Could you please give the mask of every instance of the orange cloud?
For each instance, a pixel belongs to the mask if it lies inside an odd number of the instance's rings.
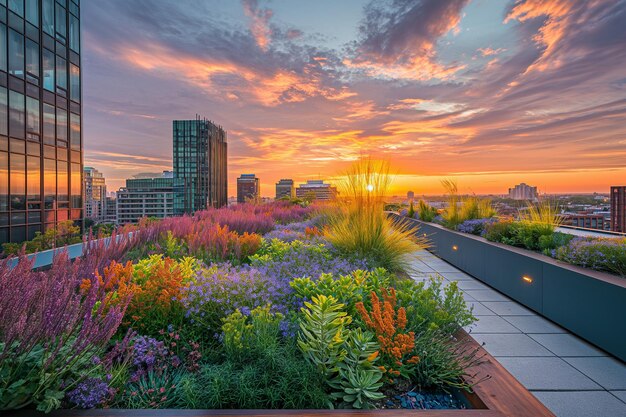
[[[244,13],[250,20],[250,30],[258,45],[264,51],[268,49],[272,32],[269,26],[269,21],[274,13],[269,9],[258,9],[256,0],[243,0],[243,7]]]
[[[493,49],[493,48],[488,47],[486,48],[480,48],[479,47],[478,52],[480,52],[483,57],[489,56],[496,55],[502,52],[506,51],[506,49],[502,48]]]

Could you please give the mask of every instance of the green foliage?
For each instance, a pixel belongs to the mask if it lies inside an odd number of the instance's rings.
[[[407,217],[412,218],[416,217],[415,216],[415,210],[414,206],[413,201],[411,201],[409,207],[407,214]]]
[[[393,276],[383,268],[376,268],[370,272],[361,270],[354,271],[349,275],[341,276],[336,278],[331,274],[322,274],[316,281],[309,278],[298,278],[293,280],[290,284],[298,297],[308,300],[323,295],[328,297],[331,296],[344,305],[349,315],[356,316],[357,312],[355,308],[356,303],[366,301],[372,291],[377,292],[382,288],[388,288]]]
[[[384,397],[378,391],[382,385],[382,372],[372,365],[377,358],[378,345],[374,340],[374,336],[370,333],[358,330],[350,330],[346,327],[352,322],[351,317],[342,310],[344,306],[331,296],[320,295],[312,297],[312,302],[305,302],[306,308],[302,309],[302,318],[300,322],[300,332],[298,336],[298,345],[307,360],[316,366],[328,384],[333,390],[332,397],[338,399],[355,408],[367,408],[371,400],[379,399]]]
[[[276,347],[279,343],[280,325],[284,318],[283,314],[277,313],[274,314],[270,312],[270,306],[258,307],[251,311],[249,316],[245,316],[238,310],[222,320],[224,323],[222,327],[223,335],[223,345],[227,360],[240,360],[257,354]]]
[[[258,356],[242,362],[227,361],[219,364],[205,364],[197,374],[188,374],[181,384],[180,396],[181,404],[185,408],[204,409],[229,408],[252,409],[315,409],[327,407],[330,401],[325,385],[316,368],[302,357],[294,343],[285,343],[260,351]]]
[[[35,236],[32,240],[21,243],[6,243],[2,244],[3,248],[4,255],[18,255],[23,247],[27,253],[33,253],[67,245],[78,243],[82,241],[80,234],[80,227],[76,226],[72,220],[60,222],[53,228],[46,230],[45,233],[37,232]]]
[[[168,369],[161,371],[150,371],[140,377],[137,382],[132,382],[127,385],[126,389],[117,399],[117,406],[120,408],[137,409],[154,409],[175,408],[181,404],[180,392],[181,388],[181,382],[185,374],[180,370]]]
[[[411,380],[421,389],[428,389],[446,387],[453,387],[465,390],[471,390],[471,385],[464,381],[463,377],[467,376],[466,369],[480,363],[480,359],[477,355],[477,350],[467,349],[464,344],[437,330],[428,330],[417,335],[415,341],[415,350],[421,359],[414,366],[414,372],[411,376]]]
[[[461,291],[458,287],[458,283],[454,281],[444,286],[442,276],[431,276],[427,285],[423,282],[417,282],[411,279],[400,279],[395,282],[396,296],[399,306],[405,307],[408,324],[406,329],[417,333],[429,330],[438,330],[447,334],[452,334],[461,327],[467,326],[476,320],[472,313],[472,309],[468,308]]]
[[[253,255],[249,257],[250,261],[253,265],[259,265],[267,263],[271,261],[281,261],[287,253],[293,251],[304,248],[306,249],[310,256],[318,257],[325,259],[331,259],[333,256],[326,246],[323,244],[313,244],[308,242],[304,242],[300,240],[295,240],[291,242],[286,242],[276,238],[269,240],[263,239],[260,249]]]
[[[498,222],[485,226],[485,238],[488,240],[523,248],[535,251],[539,251],[549,255],[552,250],[569,243],[573,236],[553,231],[554,227],[544,223],[538,223],[526,221],[518,222]]]
[[[423,200],[419,200],[418,205],[418,211],[419,219],[428,222],[432,222],[438,214],[437,209],[431,206]]]

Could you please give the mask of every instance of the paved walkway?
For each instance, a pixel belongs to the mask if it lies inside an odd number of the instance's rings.
[[[469,305],[473,305],[477,323],[465,329],[492,355],[531,392],[558,417],[626,417],[626,365],[613,357],[578,338],[559,326],[526,308],[476,279],[464,273],[436,256],[424,251],[419,253],[412,275],[416,280],[425,280],[429,275],[440,274],[446,281],[457,281]]]

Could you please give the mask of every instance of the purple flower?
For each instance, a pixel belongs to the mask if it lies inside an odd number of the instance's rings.
[[[78,384],[75,389],[67,393],[67,398],[69,402],[83,409],[90,409],[102,404],[107,398],[109,394],[109,388],[108,383],[98,378],[89,378]]]

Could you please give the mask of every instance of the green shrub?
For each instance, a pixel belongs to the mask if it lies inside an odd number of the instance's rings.
[[[418,214],[420,219],[427,222],[432,222],[438,214],[437,209],[431,206],[423,200],[418,201]]]
[[[280,325],[284,318],[283,314],[277,313],[274,314],[270,312],[270,305],[263,307],[258,307],[252,310],[249,316],[245,316],[238,310],[223,319],[224,323],[222,327],[223,335],[223,345],[227,360],[242,360],[257,355],[261,352],[274,348],[279,344],[280,330]]]
[[[491,200],[474,196],[463,198],[459,197],[457,183],[452,180],[443,180],[442,184],[446,190],[448,205],[442,214],[443,225],[451,229],[455,229],[462,223],[468,220],[490,218],[497,214],[491,204]]]
[[[298,278],[293,280],[290,284],[297,296],[306,300],[310,300],[321,295],[334,297],[336,300],[345,305],[345,309],[350,316],[356,317],[356,313],[355,305],[359,302],[365,302],[369,297],[370,292],[374,291],[377,292],[382,288],[388,288],[393,276],[383,268],[377,268],[370,272],[361,270],[354,271],[350,275],[340,276],[336,278],[331,274],[324,274],[320,275],[319,279],[314,280],[310,278]]]
[[[461,327],[467,326],[476,320],[472,313],[472,309],[468,308],[461,291],[458,287],[458,283],[454,281],[445,286],[443,284],[443,278],[439,276],[434,277],[430,276],[427,286],[424,282],[417,282],[411,279],[398,279],[393,285],[396,291],[396,298],[399,305],[405,308],[408,322],[406,329],[417,333],[429,330],[438,330],[448,334],[452,334]]]
[[[118,408],[138,409],[154,409],[175,408],[180,406],[182,402],[180,391],[180,385],[185,372],[172,369],[168,369],[163,371],[149,371],[146,375],[142,375],[137,382],[132,382],[127,385],[125,390],[116,400],[116,404]]]
[[[555,250],[553,256],[558,259],[566,262],[584,267],[616,274],[622,276],[626,276],[626,238],[610,238],[606,239],[578,237],[573,239],[565,246],[561,246]]]
[[[407,213],[407,217],[412,218],[416,217],[415,216],[415,210],[414,205],[412,200],[410,203],[410,205]]]
[[[305,302],[306,308],[302,308],[302,318],[300,322],[300,332],[298,336],[298,345],[307,360],[315,365],[327,383],[333,391],[332,397],[338,399],[355,408],[367,408],[370,401],[383,398],[382,394],[378,391],[381,387],[382,372],[372,364],[377,360],[378,345],[374,340],[374,335],[368,332],[363,332],[359,329],[349,330],[347,326],[352,322],[351,317],[342,310],[344,306],[331,296],[320,295],[312,298],[312,302]]]

